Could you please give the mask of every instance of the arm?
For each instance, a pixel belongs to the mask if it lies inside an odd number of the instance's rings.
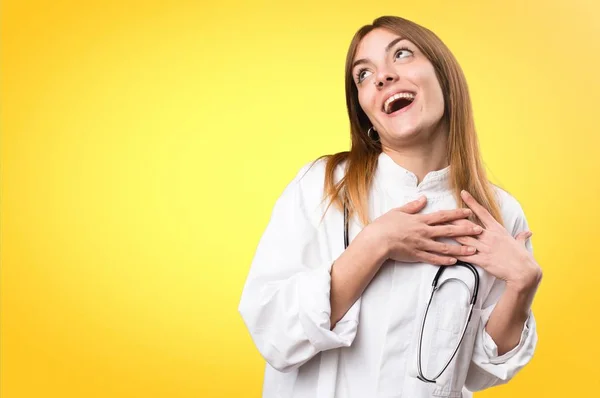
[[[308,361],[321,351],[350,346],[356,335],[360,305],[360,299],[354,301],[332,330],[330,326],[331,309],[330,305],[331,271],[333,259],[326,258],[323,239],[327,239],[322,230],[318,231],[311,221],[312,212],[320,201],[319,189],[322,185],[322,176],[318,169],[320,165],[314,165],[303,178],[305,167],[286,188],[276,203],[267,227],[260,240],[249,271],[238,309],[259,352],[272,367],[283,372],[292,371]],[[351,267],[351,260],[346,258],[335,266]],[[307,194],[317,199],[307,203]]]
[[[368,225],[350,244],[347,248],[335,262],[332,268],[331,275],[331,296],[330,300],[331,308],[331,327],[334,327],[352,305],[362,294],[387,257],[385,248],[381,244],[377,244],[376,238],[373,234],[369,234],[367,230],[369,227]]]
[[[524,315],[518,311],[526,305],[522,303],[523,298],[519,297],[513,300],[514,293],[508,290],[504,281],[496,280],[492,288],[482,312],[471,361],[466,378],[465,385],[469,391],[479,391],[490,387],[507,383],[525,366],[529,363],[533,356],[537,343],[537,334],[535,318],[531,310],[527,310],[527,315],[522,322],[514,319]],[[510,333],[517,334],[516,340],[514,335],[505,340],[492,335],[503,329],[511,329]],[[510,349],[506,348],[502,349],[500,344],[507,344],[503,341],[509,341]],[[490,323],[495,312],[496,324],[490,328]],[[516,309],[517,314],[506,314],[506,311],[512,311]],[[501,307],[502,302],[509,303],[505,308]],[[491,335],[488,329],[493,329]]]
[[[537,343],[536,323],[531,309],[531,305],[542,276],[541,270],[533,257],[533,250],[529,237],[527,221],[520,205],[515,200],[506,211],[505,218],[511,226],[509,231],[498,225],[474,203],[467,197],[465,201],[486,224],[490,233],[482,234],[478,248],[481,253],[475,262],[497,277],[482,305],[482,314],[475,342],[472,360],[468,372],[465,385],[470,391],[478,391],[489,387],[506,383],[532,359]]]
[[[541,273],[534,273],[530,280],[523,281],[523,284],[515,285],[507,285],[503,293],[490,316],[485,329],[488,334],[493,340],[497,346],[498,355],[502,355],[517,347],[521,339],[523,328],[529,316],[531,309],[531,305],[539,283],[541,280]]]

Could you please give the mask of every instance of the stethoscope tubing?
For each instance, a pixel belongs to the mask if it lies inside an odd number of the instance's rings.
[[[432,290],[423,316],[419,333],[418,351],[417,356],[418,374],[417,378],[425,382],[434,383],[440,377],[450,364],[457,353],[464,339],[469,322],[470,322],[479,291],[479,284],[480,280],[478,272],[474,265],[460,260],[453,266],[460,266],[465,267],[473,273],[474,277],[474,287],[472,292],[464,281],[458,278],[449,278],[439,283],[440,278],[446,269],[452,266],[440,266],[432,282]],[[432,378],[425,377],[422,370],[422,345],[423,333],[428,313],[435,291],[439,289],[445,282],[452,279],[461,282],[467,289],[471,295],[469,306],[469,314],[461,332],[461,337],[449,358],[441,370]],[[344,250],[349,246],[348,210],[345,204],[343,212],[344,218]]]

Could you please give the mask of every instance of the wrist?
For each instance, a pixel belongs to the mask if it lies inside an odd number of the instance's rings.
[[[380,262],[384,262],[389,256],[389,246],[387,241],[384,237],[380,232],[380,230],[376,224],[369,224],[361,231],[360,236],[363,247],[363,249],[373,254]]]
[[[522,294],[531,292],[536,290],[542,278],[542,271],[535,261],[528,261],[525,269],[518,274],[506,281],[506,287],[516,293]]]

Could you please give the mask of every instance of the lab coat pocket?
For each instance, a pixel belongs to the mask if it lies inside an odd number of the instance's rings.
[[[462,332],[469,313],[469,304],[461,301],[451,300],[440,302],[434,301],[428,312],[421,340],[421,370],[424,378],[433,379],[446,367],[442,374],[436,379],[432,393],[433,396],[457,398],[462,397],[462,390],[471,358],[476,334],[480,320],[481,310],[474,308],[463,339],[457,352],[452,361],[448,362],[461,338]],[[419,333],[417,329],[412,346],[410,362],[408,368],[410,377],[417,378],[419,374],[418,366],[419,344]],[[421,325],[422,317],[419,321],[419,326]]]
[[[436,364],[428,375],[435,375],[446,365],[460,341],[459,348],[451,362],[436,381],[436,389],[433,395],[443,397],[462,397],[461,392],[464,385],[467,373],[472,356],[475,340],[482,310],[474,308],[466,328],[464,336],[461,341],[462,332],[469,315],[469,307],[465,305],[457,305],[453,303],[447,303],[437,309],[440,316],[440,322],[432,342],[432,352],[436,353],[435,359],[429,359]]]

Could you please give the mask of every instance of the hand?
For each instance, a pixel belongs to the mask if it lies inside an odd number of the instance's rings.
[[[425,196],[401,207],[393,209],[382,215],[365,228],[365,232],[377,235],[375,241],[379,243],[384,242],[386,258],[390,258],[396,261],[407,262],[424,262],[436,265],[450,265],[455,264],[458,257],[474,253],[475,249],[464,246],[438,242],[435,238],[466,236],[476,236],[484,230],[479,226],[438,225],[469,217],[472,213],[470,209],[463,209],[444,210],[428,214],[414,214],[423,209],[427,201]]]
[[[530,287],[537,287],[541,279],[542,274],[541,269],[530,252],[526,249],[525,244],[532,234],[528,231],[521,232],[514,239],[501,224],[497,222],[487,210],[482,206],[466,191],[462,191],[461,195],[466,204],[481,221],[486,229],[476,237],[465,236],[454,238],[457,242],[477,249],[477,253],[464,256],[457,256],[459,260],[475,264],[479,266],[496,277],[506,281],[508,287],[514,287],[518,290],[526,289]],[[472,226],[472,222],[451,222],[452,225]]]

